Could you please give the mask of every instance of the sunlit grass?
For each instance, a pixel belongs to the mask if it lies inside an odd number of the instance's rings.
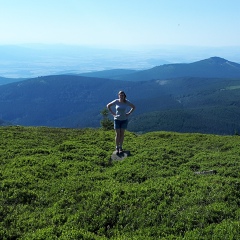
[[[114,131],[105,131],[98,129],[70,129],[35,127],[1,127],[0,172],[1,188],[0,207],[0,239],[7,239],[184,239],[238,239],[240,235],[240,178],[239,167],[240,145],[239,136],[224,136],[201,134],[182,134],[170,132],[155,132],[139,135],[130,132],[126,132],[124,148],[131,152],[131,156],[122,161],[111,161],[110,157],[114,149]],[[202,172],[215,169],[216,174],[195,174],[196,171]]]

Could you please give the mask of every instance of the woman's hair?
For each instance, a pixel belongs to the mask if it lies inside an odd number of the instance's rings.
[[[124,94],[124,102],[126,102],[126,97],[127,97],[124,91],[119,91],[118,95],[123,94]]]

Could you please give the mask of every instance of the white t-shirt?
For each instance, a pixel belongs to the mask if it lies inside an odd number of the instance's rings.
[[[114,116],[114,120],[127,120],[128,115],[127,117],[126,112],[127,109],[130,105],[131,104],[130,101],[126,100],[125,102],[120,102],[118,98],[111,103],[115,106],[116,110],[116,116]]]

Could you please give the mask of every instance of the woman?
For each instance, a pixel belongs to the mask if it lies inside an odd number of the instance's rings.
[[[116,144],[116,148],[117,154],[122,152],[123,151],[122,147],[124,138],[124,134],[126,127],[127,129],[128,121],[128,116],[135,110],[135,106],[130,102],[126,99],[126,94],[122,91],[121,90],[118,94],[118,98],[107,104],[107,107],[110,112],[114,117],[114,128],[116,133],[115,140]],[[110,108],[113,106],[115,106],[116,110],[116,112],[112,112],[114,111]],[[130,106],[130,109],[127,113],[127,108],[128,110]]]

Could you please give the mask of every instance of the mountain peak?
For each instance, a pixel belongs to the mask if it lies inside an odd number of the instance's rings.
[[[229,63],[229,61],[223,58],[215,56],[216,57],[211,57],[207,59],[202,60],[192,63],[190,63],[190,65],[194,65],[198,64],[196,65],[200,64],[202,65],[202,64],[210,66],[220,66],[218,67],[225,65]]]
[[[212,57],[208,59],[209,61],[215,63],[220,64],[228,62],[229,61],[223,58],[217,57]]]

